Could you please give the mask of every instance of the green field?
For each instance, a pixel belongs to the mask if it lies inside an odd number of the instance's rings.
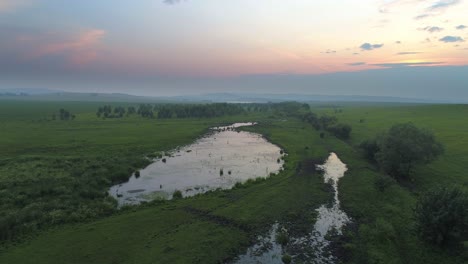
[[[468,256],[465,249],[465,260],[460,252],[444,251],[423,245],[416,237],[414,227],[413,208],[418,196],[425,191],[436,186],[445,186],[456,185],[468,190],[468,176],[466,172],[468,167],[468,124],[466,120],[468,113],[468,105],[402,105],[393,107],[387,106],[383,107],[375,106],[365,107],[353,106],[345,107],[342,113],[337,114],[340,121],[351,124],[353,128],[351,140],[346,147],[340,146],[334,146],[344,161],[351,168],[340,184],[342,203],[346,211],[360,223],[357,233],[353,235],[353,241],[349,246],[354,253],[354,263],[363,263],[367,260],[371,263],[463,263]],[[395,184],[383,192],[378,191],[374,186],[375,181],[379,173],[377,169],[366,162],[356,154],[357,145],[363,140],[371,137],[383,131],[394,123],[412,122],[418,126],[431,129],[446,148],[444,155],[431,164],[418,167],[412,177],[412,181],[401,185]]]
[[[463,263],[466,257],[461,252],[431,248],[418,239],[414,231],[413,207],[418,196],[423,192],[437,185],[458,185],[468,190],[468,138],[468,105],[363,105],[351,104],[338,106],[344,111],[335,113],[334,108],[315,104],[311,111],[336,115],[340,121],[351,125],[353,129],[351,140],[344,142],[327,134],[323,140],[313,127],[293,117],[278,117],[268,113],[209,119],[179,119],[163,120],[132,117],[119,120],[101,120],[94,115],[99,103],[17,102],[0,101],[0,186],[1,210],[15,217],[2,219],[0,226],[4,231],[19,217],[31,225],[20,229],[26,236],[20,236],[20,241],[6,243],[0,251],[0,263],[221,263],[229,260],[245,250],[259,233],[266,230],[276,221],[300,225],[298,229],[308,233],[314,225],[314,209],[332,197],[320,174],[298,165],[311,160],[323,160],[332,151],[336,152],[350,169],[340,183],[342,205],[354,221],[342,242],[343,260],[350,263]],[[262,134],[288,152],[285,171],[268,179],[249,183],[229,191],[218,191],[187,199],[153,203],[116,212],[114,202],[103,194],[112,183],[146,164],[145,156],[189,143],[202,134],[212,125],[236,121],[260,121],[259,125],[248,129]],[[434,163],[417,168],[410,182],[400,185],[396,183],[383,192],[377,190],[374,184],[380,172],[363,158],[356,146],[363,140],[373,136],[396,123],[409,121],[433,130],[446,149],[445,154]],[[74,121],[50,121],[44,120],[63,106],[78,116]],[[40,211],[43,222],[33,221]],[[47,226],[53,218],[59,220],[54,225]]]

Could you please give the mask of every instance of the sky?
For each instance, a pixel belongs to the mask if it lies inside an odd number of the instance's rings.
[[[269,0],[81,0],[0,0],[0,89],[25,88],[43,88],[89,92],[116,92],[143,95],[174,95],[213,92],[298,93],[333,95],[361,95],[456,99],[468,100],[468,1],[456,0]]]

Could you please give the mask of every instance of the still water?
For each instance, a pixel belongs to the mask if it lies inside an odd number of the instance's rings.
[[[277,174],[283,165],[281,148],[269,142],[259,134],[235,130],[239,127],[256,125],[252,123],[237,123],[230,126],[212,128],[212,132],[192,144],[175,150],[163,157],[155,160],[152,164],[140,171],[140,176],[132,175],[128,182],[111,187],[109,193],[118,200],[120,205],[135,204],[156,199],[171,199],[174,191],[179,190],[184,197],[191,196],[219,188],[224,189],[232,188],[238,182],[244,182],[249,179],[268,176],[272,173]]]

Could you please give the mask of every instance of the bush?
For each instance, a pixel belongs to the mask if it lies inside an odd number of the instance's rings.
[[[359,148],[361,148],[363,150],[365,158],[372,162],[376,162],[376,156],[375,158],[376,153],[381,149],[379,147],[376,139],[372,139],[370,140],[366,140],[360,143]]]
[[[344,124],[338,123],[340,124],[333,125],[328,127],[327,130],[331,132],[332,134],[338,138],[346,140],[347,139],[349,139],[351,134],[352,128],[350,125]]]
[[[388,132],[379,138],[378,143],[379,150],[375,156],[381,168],[387,173],[395,177],[408,178],[415,164],[427,164],[434,160],[443,153],[443,147],[440,143],[436,141],[432,132],[427,130],[418,128],[411,123],[405,123],[403,124],[397,124],[391,127]]]
[[[292,257],[288,255],[283,255],[282,258],[283,263],[288,264],[292,262]]]
[[[281,245],[284,246],[285,246],[289,243],[289,239],[287,233],[283,231],[282,231],[278,233],[277,232],[276,238],[276,242]]]
[[[428,192],[420,198],[415,208],[415,216],[417,220],[417,230],[420,237],[425,241],[435,245],[442,246],[452,243],[457,243],[468,240],[468,195],[458,188],[454,187],[443,187]]]
[[[183,198],[182,192],[179,190],[175,190],[173,194],[173,199],[179,199]]]
[[[376,179],[374,184],[376,188],[377,189],[382,192],[386,190],[389,187],[395,183],[395,180],[392,178],[388,176],[381,175],[380,177],[379,175],[377,179]]]

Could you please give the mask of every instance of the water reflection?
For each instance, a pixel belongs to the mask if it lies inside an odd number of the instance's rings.
[[[178,190],[182,192],[183,196],[191,196],[219,188],[226,189],[231,188],[238,182],[243,182],[249,179],[268,176],[279,171],[283,163],[281,159],[280,148],[267,141],[259,134],[234,130],[238,127],[254,125],[254,123],[237,123],[230,126],[213,128],[214,132],[198,140],[191,145],[178,149],[153,163],[141,171],[139,176],[133,175],[127,183],[114,186],[110,189],[109,193],[118,200],[120,205],[127,204],[135,204],[154,199],[171,199],[174,191]]]
[[[317,209],[318,216],[312,232],[308,233],[303,236],[290,237],[287,245],[283,247],[276,242],[275,237],[281,227],[286,234],[288,230],[277,223],[273,225],[269,233],[265,236],[260,236],[257,243],[249,249],[246,254],[239,256],[235,263],[241,264],[246,263],[282,263],[281,256],[285,254],[292,256],[293,262],[304,263],[308,263],[329,264],[337,262],[336,258],[330,253],[330,246],[331,242],[327,239],[327,235],[341,235],[341,228],[350,220],[346,213],[340,209],[340,202],[338,196],[338,182],[340,178],[344,176],[347,169],[346,165],[341,161],[335,153],[331,153],[324,165],[317,165],[317,169],[324,171],[324,179],[325,183],[330,183],[334,191],[334,198],[332,203],[324,205]]]

